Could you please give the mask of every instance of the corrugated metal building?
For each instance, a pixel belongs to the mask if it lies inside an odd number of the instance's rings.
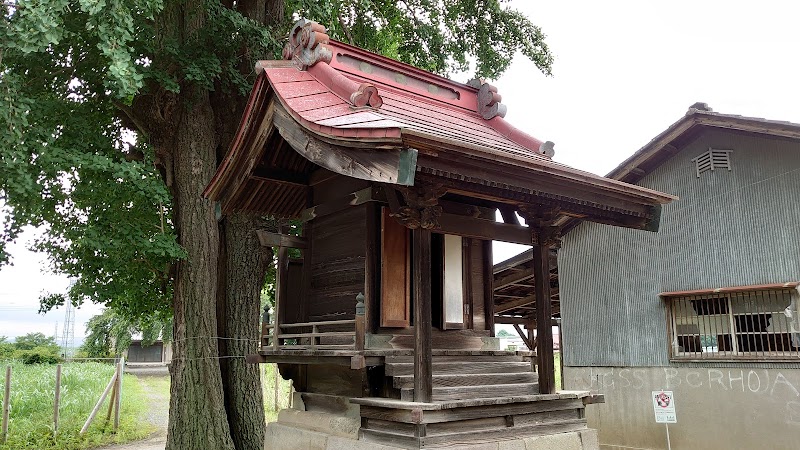
[[[666,448],[665,426],[655,424],[651,393],[659,389],[674,390],[679,422],[670,428],[674,448],[800,448],[800,335],[795,286],[782,284],[800,279],[800,124],[713,113],[704,104],[696,104],[679,120],[608,175],[613,178],[676,195],[681,199],[664,207],[658,234],[582,223],[565,235],[558,259],[564,348],[565,381],[567,389],[590,388],[606,393],[607,403],[595,409],[589,423],[600,430],[600,442],[613,448]],[[721,294],[713,288],[733,287],[732,294]],[[749,285],[770,285],[766,289],[735,288]],[[708,290],[686,294],[687,290]],[[767,307],[773,297],[774,308]]]

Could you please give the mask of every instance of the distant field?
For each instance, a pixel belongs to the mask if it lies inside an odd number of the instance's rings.
[[[57,438],[53,439],[53,413],[56,365],[26,365],[12,361],[11,406],[8,438],[5,444],[0,444],[0,450],[80,450],[110,443],[123,442],[144,438],[154,430],[144,418],[148,409],[147,400],[139,381],[136,377],[127,375],[123,376],[123,391],[120,428],[117,434],[112,434],[113,423],[106,424],[105,419],[109,402],[108,398],[85,436],[77,435],[113,374],[114,365],[92,362],[63,364],[59,428]],[[3,392],[6,363],[0,362],[0,398]]]

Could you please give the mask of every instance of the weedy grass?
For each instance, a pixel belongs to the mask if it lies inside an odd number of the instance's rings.
[[[113,433],[113,415],[110,424],[106,422],[110,393],[85,436],[79,436],[79,432],[106,386],[114,373],[114,365],[95,362],[63,364],[59,426],[57,437],[53,437],[53,415],[56,365],[24,365],[18,362],[0,363],[1,372],[0,379],[0,396],[4,390],[5,366],[12,365],[11,398],[9,432],[6,442],[0,445],[0,450],[80,450],[107,444],[126,442],[144,438],[153,432],[154,428],[145,419],[148,409],[147,398],[139,381],[135,376],[124,374],[120,427],[117,433]]]
[[[277,364],[260,364],[261,370],[262,389],[264,401],[266,421],[268,423],[277,421],[278,411],[289,407],[292,389],[291,382],[283,379],[278,373]],[[277,392],[277,408],[276,405],[276,394],[275,378],[277,375],[279,382]]]

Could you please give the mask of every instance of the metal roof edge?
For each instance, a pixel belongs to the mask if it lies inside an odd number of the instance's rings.
[[[733,293],[748,292],[764,290],[774,290],[795,289],[800,286],[800,282],[796,281],[794,282],[776,283],[753,285],[738,286],[691,290],[682,291],[664,292],[657,294],[662,298],[666,299],[675,297],[708,295],[720,293]]]

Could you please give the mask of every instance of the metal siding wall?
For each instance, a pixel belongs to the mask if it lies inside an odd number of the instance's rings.
[[[800,212],[796,203],[800,198],[800,143],[765,137],[757,137],[711,129],[637,184],[676,195],[681,199],[664,207],[660,231],[656,233],[585,223],[568,233],[558,254],[566,366],[668,366],[665,308],[658,296],[659,292],[800,280]],[[732,171],[720,170],[704,173],[697,179],[692,159],[710,148],[731,150]]]

